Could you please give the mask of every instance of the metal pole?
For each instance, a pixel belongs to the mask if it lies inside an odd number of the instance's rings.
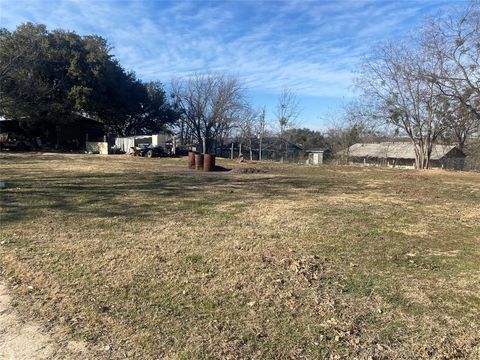
[[[260,138],[259,143],[259,161],[263,160],[262,159],[262,138]]]

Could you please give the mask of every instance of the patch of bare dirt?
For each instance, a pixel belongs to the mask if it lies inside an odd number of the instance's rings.
[[[13,359],[17,360],[24,359],[29,359],[74,358],[80,359],[89,357],[84,343],[65,340],[58,334],[54,334],[45,330],[40,323],[33,321],[26,321],[21,317],[16,308],[12,306],[11,299],[8,289],[4,284],[0,283],[0,359]]]

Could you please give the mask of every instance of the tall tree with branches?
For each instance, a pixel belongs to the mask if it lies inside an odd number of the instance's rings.
[[[376,115],[371,118],[386,122],[403,131],[410,139],[415,150],[416,160],[416,167],[420,169],[428,168],[433,146],[445,128],[445,103],[440,92],[434,84],[425,77],[424,73],[434,73],[438,70],[436,61],[429,58],[427,53],[420,47],[414,48],[398,42],[380,45],[363,63],[356,82],[357,86],[363,91],[364,98],[369,99],[371,108]]]
[[[178,116],[170,104],[161,84],[156,82],[146,84],[137,78],[133,72],[126,71],[110,52],[111,48],[106,40],[96,35],[81,36],[73,32],[59,29],[48,31],[45,25],[26,23],[18,26],[13,32],[0,28],[0,115],[8,119],[19,121],[20,125],[30,132],[47,136],[50,131],[77,119],[93,118],[102,123],[106,131],[120,135],[128,135],[144,132],[156,131],[176,121]]]
[[[244,88],[238,78],[222,74],[196,74],[188,78],[182,79],[174,79],[172,82],[172,93],[176,107],[180,110],[185,130],[189,132],[194,140],[201,144],[205,143],[204,152],[213,151],[216,142],[236,125],[238,120],[242,115],[247,104],[244,92]]]
[[[279,139],[281,143],[282,147],[282,161],[287,159],[287,155],[288,141],[285,135],[286,130],[295,126],[297,123],[298,118],[301,112],[300,104],[298,98],[294,92],[290,89],[285,88],[281,93],[278,98],[275,114],[278,122],[279,132]]]
[[[464,147],[465,142],[470,134],[478,130],[480,126],[480,1],[473,1],[464,9],[453,9],[446,14],[441,14],[426,21],[419,34],[421,44],[430,58],[434,60],[438,66],[434,69],[427,69],[424,75],[433,83],[445,98],[448,104],[449,126],[457,138],[457,142],[460,148]]]
[[[238,128],[240,131],[239,135],[242,142],[246,144],[249,150],[249,156],[250,160],[253,160],[253,142],[255,135],[257,123],[259,119],[259,115],[252,109],[246,106],[243,113],[238,121]]]

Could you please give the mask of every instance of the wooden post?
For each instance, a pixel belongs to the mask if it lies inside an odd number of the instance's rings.
[[[239,146],[239,158],[242,154],[242,143],[240,143]]]
[[[173,146],[172,151],[173,155],[176,155],[176,138],[174,137],[173,136],[172,145]]]
[[[232,141],[231,148],[231,158],[233,161],[234,157],[234,144]]]

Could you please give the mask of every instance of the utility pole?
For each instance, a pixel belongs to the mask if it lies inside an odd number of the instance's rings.
[[[261,161],[262,159],[263,138],[265,134],[265,126],[266,110],[264,106],[261,113],[258,124],[258,130],[259,150],[259,159],[257,160]]]

